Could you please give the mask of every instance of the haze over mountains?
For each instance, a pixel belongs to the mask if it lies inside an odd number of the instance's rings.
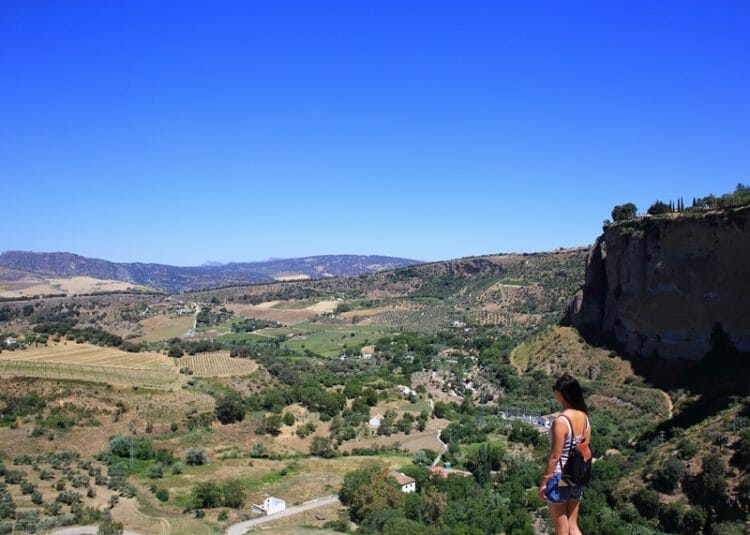
[[[152,263],[119,263],[62,252],[5,251],[0,256],[0,266],[46,276],[66,278],[84,276],[107,280],[123,281],[156,289],[173,292],[236,284],[253,284],[295,279],[352,276],[386,270],[396,269],[420,263],[416,260],[376,255],[327,255],[287,259],[277,259],[260,262],[233,262],[225,264],[207,263],[201,266],[183,267]]]

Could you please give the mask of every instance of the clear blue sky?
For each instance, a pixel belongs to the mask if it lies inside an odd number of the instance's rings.
[[[614,204],[633,201],[644,211],[653,200],[723,193],[750,179],[750,8],[748,1],[604,2],[451,1],[151,1],[1,0],[0,5],[0,181],[3,186],[0,250],[66,251],[118,261],[145,261],[194,266],[206,260],[245,261],[319,254],[382,254],[432,260],[504,251],[535,251],[592,243]]]

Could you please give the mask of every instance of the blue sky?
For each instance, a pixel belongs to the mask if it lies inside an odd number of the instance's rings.
[[[207,260],[246,261],[320,254],[382,254],[432,260],[505,251],[537,251],[591,243],[614,204],[632,201],[644,210],[655,200],[723,193],[750,179],[750,4],[746,2],[510,2],[373,1],[109,2],[3,0],[0,4],[0,170],[3,195],[1,249],[66,251],[118,261],[144,261],[193,266]]]

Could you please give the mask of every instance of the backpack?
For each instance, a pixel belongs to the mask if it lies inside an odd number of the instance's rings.
[[[591,481],[591,471],[593,455],[589,445],[585,440],[576,443],[574,434],[572,421],[566,416],[561,414],[568,422],[570,427],[571,435],[570,445],[568,453],[568,459],[563,467],[561,463],[562,473],[562,479],[571,486],[585,486]]]

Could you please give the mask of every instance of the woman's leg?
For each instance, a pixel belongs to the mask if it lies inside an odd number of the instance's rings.
[[[566,514],[568,521],[569,529],[568,534],[571,535],[582,535],[582,534],[577,524],[577,519],[579,510],[580,500],[568,500],[566,504],[567,505]]]
[[[551,518],[556,534],[557,535],[571,535],[569,528],[569,522],[567,514],[567,507],[569,502],[558,504],[548,503],[548,506]]]

